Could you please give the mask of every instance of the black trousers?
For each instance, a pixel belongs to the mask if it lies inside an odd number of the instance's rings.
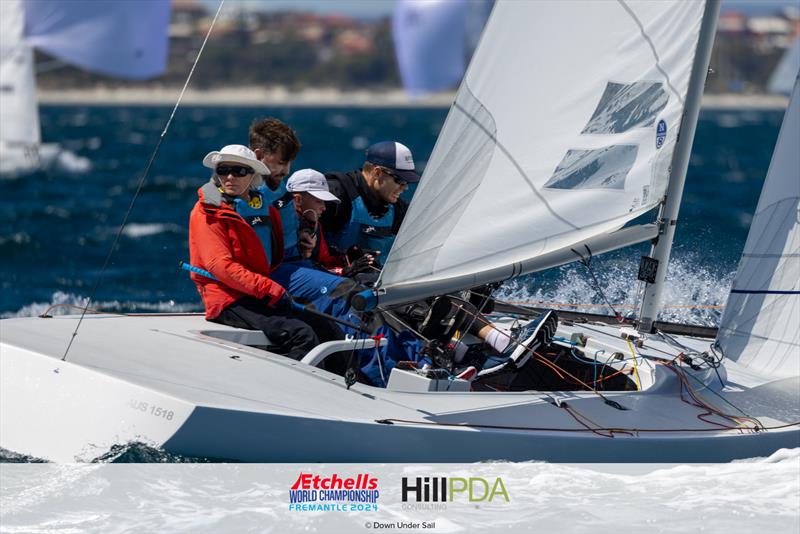
[[[277,314],[265,301],[250,296],[239,299],[224,309],[215,322],[238,328],[263,331],[273,345],[270,350],[299,361],[313,348],[321,342],[344,339],[344,332],[333,322],[304,311],[292,311],[290,316]]]

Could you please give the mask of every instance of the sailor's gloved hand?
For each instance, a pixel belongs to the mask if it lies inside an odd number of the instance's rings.
[[[291,294],[286,290],[281,297],[275,303],[270,306],[277,314],[284,315],[291,315],[294,309],[294,302]]]
[[[353,263],[360,258],[365,255],[370,255],[374,257],[380,253],[377,251],[363,249],[357,245],[353,245],[348,248],[345,254],[349,263]]]
[[[346,277],[350,277],[356,274],[375,268],[377,269],[375,259],[371,254],[365,254],[360,257],[342,269],[342,276]]]

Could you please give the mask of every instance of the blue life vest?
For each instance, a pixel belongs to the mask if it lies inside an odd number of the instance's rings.
[[[251,192],[251,199],[248,203],[238,197],[234,201],[234,208],[237,214],[243,217],[248,224],[254,229],[262,244],[267,258],[268,263],[272,264],[272,223],[269,212],[269,204],[265,202],[263,196],[257,192]]]
[[[266,186],[259,187],[258,190],[278,211],[281,219],[283,230],[284,252],[284,260],[292,260],[299,257],[299,252],[297,248],[298,236],[298,220],[295,209],[293,193],[287,191],[285,181],[281,181],[280,185],[277,190],[273,191]]]
[[[390,204],[386,213],[379,218],[373,217],[369,212],[362,197],[358,196],[352,202],[352,211],[349,223],[343,227],[341,231],[335,233],[331,239],[332,243],[342,250],[346,250],[353,245],[357,245],[363,249],[380,251],[380,260],[384,259],[388,254],[396,237],[392,233],[395,211],[394,205]]]

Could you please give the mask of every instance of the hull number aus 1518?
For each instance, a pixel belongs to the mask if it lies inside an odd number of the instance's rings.
[[[149,413],[154,416],[162,418],[166,420],[172,420],[174,416],[174,412],[170,410],[145,402],[132,399],[128,404],[131,408],[145,413]]]

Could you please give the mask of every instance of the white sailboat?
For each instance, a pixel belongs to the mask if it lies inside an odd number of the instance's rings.
[[[52,167],[60,159],[73,168],[86,171],[89,161],[81,161],[73,154],[64,151],[55,143],[42,144],[36,93],[35,69],[33,57],[36,48],[67,64],[75,65],[90,71],[121,78],[136,79],[150,78],[163,72],[166,66],[170,4],[169,0],[141,2],[98,2],[83,0],[60,1],[56,0],[3,0],[0,4],[0,175],[18,175]]]
[[[90,460],[114,445],[136,440],[186,455],[249,461],[355,462],[521,460],[580,462],[706,462],[767,455],[782,447],[800,447],[800,346],[797,335],[800,228],[797,217],[800,86],[796,84],[718,339],[651,333],[654,315],[637,330],[594,322],[562,322],[548,349],[573,360],[569,371],[553,363],[544,350],[527,364],[552,365],[554,387],[500,389],[497,382],[471,384],[457,379],[439,380],[395,369],[386,390],[357,383],[348,389],[343,378],[315,367],[328,353],[371,340],[320,345],[300,363],[263,350],[264,334],[207,323],[198,315],[87,316],[66,361],[62,357],[78,317],[8,319],[0,322],[0,447],[56,461]],[[496,5],[385,268],[377,295],[365,299],[382,305],[454,291],[567,262],[588,249],[597,253],[660,236],[652,256],[660,258],[644,309],[657,308],[658,287],[667,263],[662,248],[670,238],[686,167],[718,11],[718,2],[508,2]],[[628,221],[660,204],[662,224],[623,227]],[[500,323],[513,333],[513,318]],[[532,46],[514,53],[523,39]],[[617,387],[603,387],[615,375]],[[527,366],[508,377],[523,376]]]

